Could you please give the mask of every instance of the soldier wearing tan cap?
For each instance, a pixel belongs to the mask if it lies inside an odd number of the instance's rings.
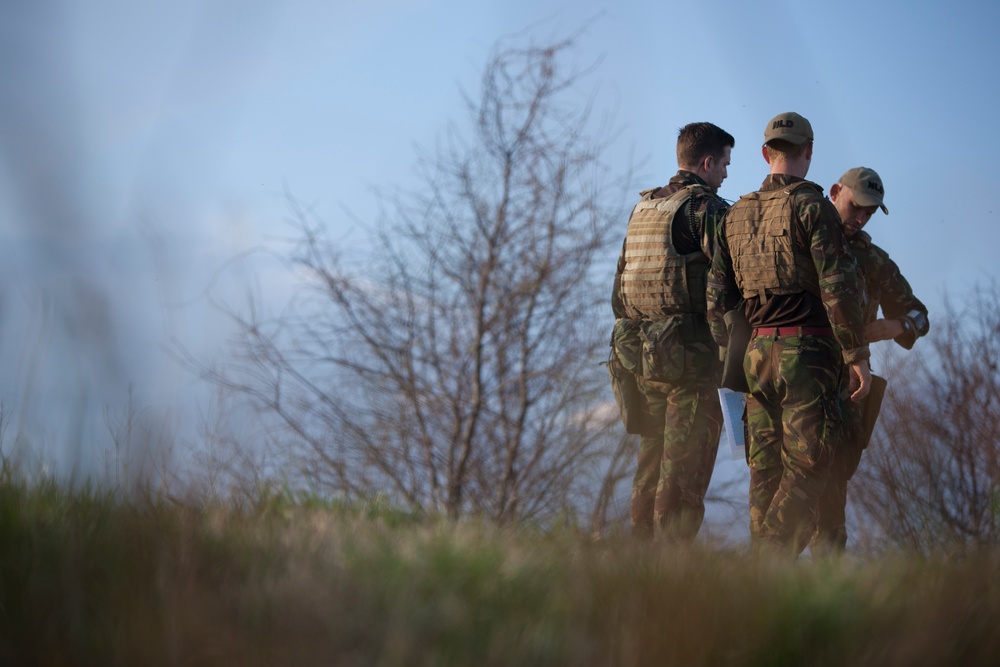
[[[885,251],[873,243],[870,235],[863,230],[878,209],[888,216],[883,181],[876,171],[867,167],[856,167],[846,171],[830,189],[830,199],[838,211],[848,242],[848,246],[855,258],[864,284],[863,314],[867,342],[893,340],[906,349],[911,349],[917,338],[927,334],[929,327],[927,308],[917,298],[896,264]],[[863,451],[868,442],[861,405],[847,402],[844,406],[845,441],[835,449],[831,478],[820,500],[817,529],[812,549],[819,552],[842,551],[847,544],[846,507],[848,482],[856,471]],[[884,317],[880,319],[878,315],[880,307]]]
[[[817,504],[827,482],[839,418],[841,377],[848,375],[853,400],[863,400],[870,388],[869,351],[863,333],[859,279],[836,210],[819,185],[806,180],[813,153],[813,130],[807,119],[791,111],[772,118],[765,128],[762,155],[771,169],[760,190],[742,196],[727,213],[709,274],[707,294],[708,317],[714,338],[721,345],[728,344],[724,315],[730,310],[741,307],[753,331],[743,363],[749,392],[747,396],[748,462],[750,469],[750,531],[755,545],[776,545],[798,555],[813,537]]]

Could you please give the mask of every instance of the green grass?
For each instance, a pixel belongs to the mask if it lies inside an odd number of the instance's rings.
[[[69,492],[50,482],[32,486],[9,480],[0,484],[0,664],[5,665],[736,665],[1000,665],[1000,553],[981,552],[954,559],[895,556],[872,560],[786,561],[704,546],[684,549],[634,544],[623,537],[595,541],[575,533],[415,517],[380,505],[352,506],[275,494],[254,506],[184,505],[157,498],[127,501],[95,488]]]

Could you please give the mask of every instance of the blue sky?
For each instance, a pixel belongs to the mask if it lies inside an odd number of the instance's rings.
[[[285,190],[309,204],[346,244],[363,242],[378,209],[373,189],[415,187],[416,148],[431,146],[450,121],[464,121],[460,88],[475,96],[482,70],[497,39],[521,33],[540,43],[581,31],[571,65],[598,65],[580,89],[621,128],[605,157],[615,168],[639,163],[638,189],[664,184],[673,172],[676,129],[689,121],[711,120],[737,137],[729,178],[719,192],[730,200],[757,188],[767,171],[759,149],[766,120],[792,109],[809,118],[817,135],[810,178],[827,188],[850,166],[870,165],[884,177],[889,217],[877,212],[867,230],[894,258],[931,311],[932,326],[947,293],[960,297],[974,282],[993,279],[999,236],[991,190],[1000,175],[996,162],[1000,5],[995,3],[900,1],[827,4],[716,0],[676,2],[373,0],[364,3],[257,0],[145,2],[42,0],[7,10],[0,28],[0,299],[0,357],[4,406],[47,431],[34,440],[55,442],[104,406],[122,401],[130,383],[143,403],[184,402],[195,382],[161,351],[173,337],[205,355],[220,349],[227,330],[206,304],[205,290],[236,302],[250,285],[278,302],[294,279],[263,253],[218,271],[227,260],[251,248],[277,248],[288,233]],[[61,395],[57,415],[45,406]],[[606,257],[609,282],[616,256]]]

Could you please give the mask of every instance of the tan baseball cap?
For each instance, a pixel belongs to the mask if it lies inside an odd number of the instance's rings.
[[[888,211],[883,202],[884,194],[884,187],[880,176],[872,169],[865,167],[857,167],[848,170],[839,178],[839,183],[845,187],[849,188],[854,196],[855,202],[861,206],[879,206],[884,214],[888,215]]]
[[[794,144],[801,144],[814,139],[812,127],[808,120],[796,112],[786,112],[776,116],[769,121],[764,133],[764,144],[766,145],[773,140],[784,140]]]

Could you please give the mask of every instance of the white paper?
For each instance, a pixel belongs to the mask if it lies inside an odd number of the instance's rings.
[[[745,433],[743,421],[743,416],[746,400],[745,394],[724,388],[719,388],[718,391],[723,414],[724,423],[723,436],[729,447],[732,460],[745,460]]]

